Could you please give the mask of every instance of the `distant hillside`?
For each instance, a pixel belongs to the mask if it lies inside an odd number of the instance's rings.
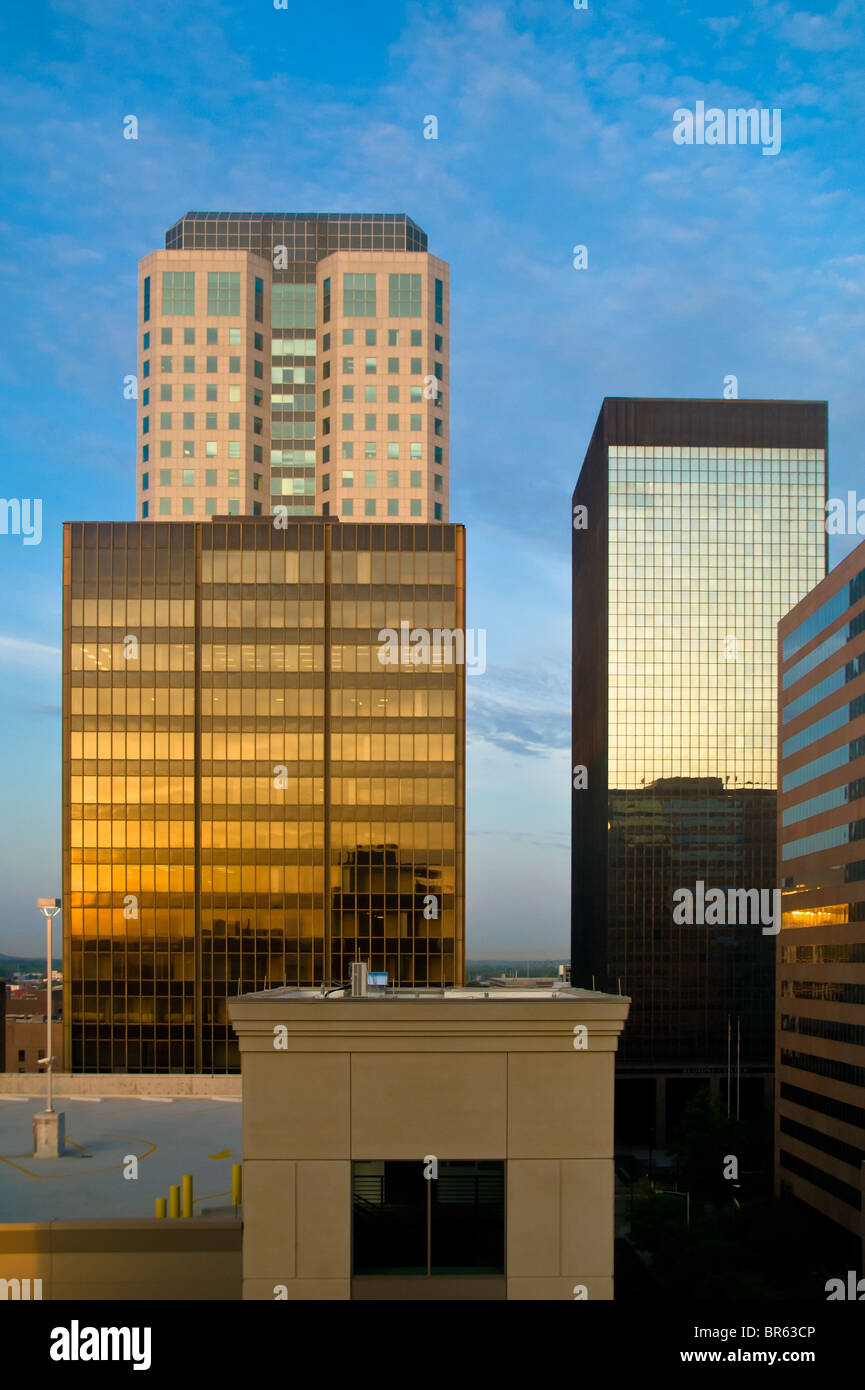
[[[553,960],[516,960],[512,959],[473,959],[466,962],[466,980],[504,975],[516,975],[520,977],[548,977],[557,975],[559,964],[568,964],[566,960],[560,958]]]
[[[44,957],[28,958],[9,956],[0,953],[0,978],[9,979],[14,974],[44,973]],[[53,966],[56,971],[62,968],[62,959],[53,959]]]

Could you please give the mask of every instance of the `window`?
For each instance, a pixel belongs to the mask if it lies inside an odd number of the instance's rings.
[[[143,374],[144,378],[148,378],[150,374],[150,360],[145,360],[143,364]]]
[[[193,412],[184,412],[182,417],[183,421],[183,429],[189,431],[195,430],[195,418]]]
[[[263,403],[263,392],[257,388],[253,388],[253,404],[259,408]],[[229,387],[229,400],[240,400],[239,388],[235,387]],[[232,395],[232,391],[236,391],[238,395]]]
[[[143,283],[143,321],[149,321],[150,317],[150,276],[144,278]],[[149,346],[149,342],[145,345],[145,349]]]
[[[375,431],[377,427],[376,422],[377,416],[373,414],[366,413],[364,417],[364,429],[367,431]]]
[[[261,491],[262,474],[257,473],[253,473],[253,490]]]
[[[228,500],[228,514],[233,515],[239,515],[240,511],[240,504],[239,499],[235,498]]]
[[[144,416],[142,420],[142,433],[149,433],[150,427],[150,423],[149,416]]]
[[[354,402],[354,385],[343,385],[342,390],[342,398],[343,402]]]
[[[205,428],[214,431],[218,428],[217,423],[217,412],[206,412],[205,417]]]
[[[422,473],[419,471],[410,471],[410,486],[413,488],[420,488],[422,485]]]
[[[228,426],[229,430],[240,430],[240,412],[229,412],[228,419]],[[216,420],[215,416],[207,416],[208,423],[207,427],[211,429],[210,421],[212,417],[213,423],[212,428],[216,429]]]
[[[410,429],[413,431],[420,431],[422,428],[422,416],[419,414],[410,414]]]
[[[387,473],[387,488],[397,488],[399,485],[399,476],[398,471],[390,470]]]
[[[254,283],[254,316],[256,322],[263,322],[263,278],[256,277]]]
[[[330,491],[330,474],[323,474],[321,486],[322,486],[322,491]]]
[[[364,485],[369,488],[377,487],[377,475],[376,471],[370,470],[366,470],[364,476]]]
[[[160,359],[160,369],[162,372],[169,373],[173,370],[173,360],[171,356],[162,356]]]
[[[263,462],[263,453],[262,446],[258,445],[253,445],[253,462]]]
[[[342,333],[342,345],[354,345],[354,329],[344,329]]]
[[[162,276],[162,315],[183,315],[190,316],[195,313],[194,295],[195,273],[191,271],[163,271]]]
[[[399,427],[399,416],[396,414],[387,414],[387,427],[388,431],[398,431]]]
[[[240,272],[208,272],[207,299],[207,315],[236,316],[240,314]]]
[[[184,356],[183,361],[183,367],[184,373],[192,373],[195,369],[195,358],[192,356]],[[208,361],[214,360],[216,359],[208,359]]]
[[[387,391],[387,398],[389,403],[399,403],[399,386],[388,386]]]
[[[434,337],[434,350],[437,352],[441,352],[443,349],[443,339],[442,335],[435,334]]]
[[[239,486],[240,480],[238,469],[228,469],[228,486],[233,487]]]
[[[142,490],[149,490],[149,474],[146,472],[142,474]]]
[[[410,516],[421,516],[421,511],[422,505],[420,499],[410,499]]]
[[[353,458],[353,442],[349,441],[342,442],[341,455],[343,459],[349,459]]]
[[[389,498],[387,501],[387,516],[398,516],[399,512],[399,503],[397,498]]]
[[[419,317],[421,313],[421,274],[389,274],[389,298],[388,313],[390,317]]]
[[[435,360],[433,369],[433,373],[436,379],[436,387],[438,391],[438,386],[443,380],[443,366],[441,362]]]
[[[160,412],[160,429],[167,430],[172,428],[172,414],[169,412]]]
[[[142,462],[147,462],[149,459],[149,445],[144,445],[142,448]]]
[[[368,498],[364,500],[364,514],[367,516],[376,516],[376,498]]]
[[[353,471],[348,471],[344,470],[342,473],[342,487],[344,488],[353,487],[354,481],[354,475]]]
[[[147,519],[149,514],[149,502],[145,500],[142,504],[142,519]]]
[[[160,388],[160,400],[170,402],[172,399],[172,385],[168,384],[162,384]]]
[[[254,416],[253,419],[253,432],[256,434],[262,434],[263,428],[263,422],[262,417]]]
[[[161,345],[172,345],[173,331],[171,327],[164,327],[161,330],[160,339]]]
[[[142,406],[147,407],[150,401],[150,387],[143,389],[142,398]]]
[[[161,469],[159,475],[160,486],[170,486],[171,484],[172,473],[170,469]]]
[[[228,458],[240,458],[240,441],[229,441],[228,446]]]
[[[217,441],[213,440],[209,440],[205,442],[205,457],[212,458],[217,457]]]
[[[262,504],[257,501],[253,501],[253,515],[260,515],[262,511]]]
[[[330,516],[330,505],[329,501],[322,502],[322,516]]]
[[[331,317],[331,279],[328,277],[323,280],[323,291],[322,314],[323,322],[329,322]]]
[[[206,384],[205,391],[205,400],[214,402],[218,399],[217,392],[217,384]]]
[[[421,374],[423,369],[422,366],[422,359],[414,357],[410,361],[410,370],[412,374]]]
[[[171,457],[172,453],[172,442],[164,440],[160,442],[160,457]]]
[[[388,346],[399,346],[399,329],[388,329]]]
[[[353,1161],[352,1166],[352,1243],[354,1276],[394,1275],[427,1277],[455,1275],[504,1276],[505,1217],[505,1165],[503,1161],[438,1160],[438,1179],[426,1181],[423,1161]]]
[[[229,373],[239,373],[241,368],[241,358],[238,356],[229,356]]]
[[[410,443],[410,458],[420,460],[422,457],[422,443]]]
[[[263,379],[263,365],[261,361],[257,359],[253,359],[253,377],[259,379]]]
[[[422,388],[419,386],[410,386],[410,400],[415,403],[422,401]]]
[[[149,350],[150,346],[150,331],[144,333],[143,338],[143,349],[145,352]]]
[[[194,457],[194,445],[193,441],[183,441],[182,451],[183,457]]]
[[[217,469],[207,469],[205,472],[205,485],[208,487],[217,487]]]
[[[182,472],[182,478],[183,486],[194,486],[194,470],[190,469],[184,469]]]
[[[365,374],[375,374],[377,370],[377,359],[367,357],[365,360]]]
[[[342,508],[342,514],[346,516],[353,516],[353,499],[343,499],[341,504]]]
[[[375,346],[377,337],[376,330],[374,329],[367,329],[365,332],[365,346]]]
[[[434,506],[434,519],[440,521],[442,520],[443,513],[442,504],[435,501]]]
[[[215,515],[217,511],[217,498],[205,498],[205,515]]]
[[[434,315],[436,323],[443,324],[443,280],[436,278],[434,284],[435,311]]]
[[[321,457],[322,463],[326,463],[330,461],[330,445],[323,446]]]
[[[323,408],[329,408],[331,403],[331,393],[329,388],[322,392],[321,403]]]
[[[241,345],[241,330],[238,328],[229,328],[229,345]],[[260,341],[260,335],[255,334],[255,339]],[[212,331],[215,335],[218,330],[214,329],[212,330],[208,330],[208,332]],[[215,336],[213,341],[216,341]]]
[[[437,464],[442,464],[443,460],[443,451],[441,446],[434,446],[434,462]]]
[[[434,433],[437,437],[442,435],[442,420],[438,417],[434,417]]]
[[[354,415],[351,413],[343,413],[341,418],[342,424],[342,429],[345,430],[350,431],[354,429]]]
[[[344,273],[343,278],[343,316],[360,316],[371,317],[376,315],[376,274],[356,273]]]
[[[375,459],[377,455],[376,440],[364,441],[364,457],[367,459]]]
[[[352,374],[354,371],[354,357],[344,357],[342,360],[342,369],[345,374]]]
[[[195,400],[195,388],[194,384],[184,384],[182,389],[183,391],[183,400],[186,402],[191,402]],[[212,389],[214,393],[211,397],[209,393],[206,398],[216,400],[215,393],[216,387],[211,388],[207,387],[208,393]]]
[[[195,328],[186,327],[184,330],[184,345],[195,345]]]
[[[399,443],[388,443],[387,448],[387,455],[388,459],[399,459]]]
[[[434,474],[434,491],[438,492],[442,492],[443,489],[442,484],[442,476],[438,474]]]
[[[172,498],[159,498],[159,511],[160,515],[171,515],[172,507]]]
[[[410,335],[410,345],[413,347],[418,347],[422,346],[422,330],[411,330]]]
[[[399,374],[399,358],[395,357],[388,357],[388,367],[387,369],[389,374]]]
[[[331,342],[331,336],[329,332],[323,336],[322,341],[322,351],[326,352],[330,350]]]
[[[371,403],[375,403],[377,399],[377,386],[365,386],[364,393],[366,402]]]

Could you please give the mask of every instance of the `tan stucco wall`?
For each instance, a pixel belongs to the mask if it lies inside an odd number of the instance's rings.
[[[507,1297],[523,1299],[573,1299],[575,1285],[585,1285],[589,1299],[611,1299],[613,1267],[613,1066],[617,1039],[628,1010],[628,1000],[578,993],[534,999],[441,998],[360,1000],[286,997],[274,994],[231,1001],[231,1018],[240,1040],[243,1079],[244,1235],[244,1298],[273,1300],[280,1285],[289,1299],[346,1299],[351,1297],[351,1161],[365,1159],[505,1159]],[[588,1050],[576,1051],[572,1029],[579,1022],[588,1028]],[[274,1026],[286,1025],[287,1050],[274,1049]]]

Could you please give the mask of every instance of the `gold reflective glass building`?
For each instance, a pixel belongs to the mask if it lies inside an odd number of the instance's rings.
[[[604,403],[573,498],[574,514],[573,643],[573,764],[587,767],[587,786],[572,790],[572,980],[630,995],[634,1001],[618,1059],[620,1137],[660,1144],[694,1090],[708,1082],[719,1092],[726,1082],[728,1017],[741,1037],[741,1103],[754,1111],[767,1096],[773,1049],[774,938],[756,925],[678,926],[673,923],[673,893],[679,889],[775,889],[776,784],[776,627],[779,620],[825,573],[826,407],[819,403],[608,399]]]
[[[396,663],[382,662],[381,629],[464,631],[464,528],[456,525],[355,525],[326,519],[247,518],[181,523],[67,523],[64,529],[63,743],[64,1041],[72,1071],[227,1071],[239,1065],[226,1005],[229,995],[282,983],[306,987],[346,980],[351,960],[361,959],[399,985],[462,984],[464,968],[464,676],[458,642],[433,644],[430,662],[415,663],[408,645]]]

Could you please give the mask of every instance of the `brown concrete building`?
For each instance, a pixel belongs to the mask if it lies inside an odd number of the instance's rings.
[[[629,1000],[567,987],[555,990],[379,991],[365,997],[299,990],[271,990],[229,1001],[231,1021],[239,1038],[243,1086],[244,1220],[244,1299],[433,1300],[437,1299],[610,1300],[613,1295],[613,1063]]]
[[[865,544],[849,555],[781,621],[778,631],[779,878],[783,908],[777,960],[776,1109],[777,1186],[805,1201],[855,1236],[863,1235],[863,1165],[865,1161],[865,846],[865,682]]]
[[[5,1026],[6,1070],[15,1073],[44,1075],[45,1069],[38,1065],[38,1060],[44,1053],[46,1034],[45,1016],[11,1016],[7,1014]],[[63,1027],[62,1020],[55,1018],[52,1024],[53,1054],[55,1058],[55,1072],[62,1071],[63,1043]]]
[[[165,248],[143,259],[139,273],[139,415],[136,516],[141,520],[280,513],[293,517],[323,513],[357,520],[449,521],[449,280],[447,264],[427,253],[427,237],[408,217],[396,215],[190,213],[168,230]]]

